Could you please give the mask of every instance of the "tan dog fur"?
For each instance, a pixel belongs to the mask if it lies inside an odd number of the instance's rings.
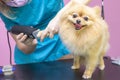
[[[105,67],[103,58],[107,50],[109,45],[108,40],[109,40],[109,36],[108,27],[106,23],[102,18],[100,14],[101,12],[99,7],[97,6],[93,8],[86,6],[86,3],[82,4],[82,2],[80,3],[78,3],[73,0],[68,5],[72,7],[70,7],[64,11],[60,19],[60,24],[59,34],[62,40],[66,46],[70,49],[74,56],[74,62],[72,68],[72,69],[76,69],[80,68],[81,61],[80,60],[84,58],[86,67],[85,71],[82,77],[86,79],[91,78],[91,77],[97,65],[98,65],[100,70],[103,70],[104,68]],[[75,26],[76,20],[81,20],[80,25],[86,25],[79,30],[76,30],[74,26]],[[85,22],[84,17],[88,16],[88,21],[86,21]],[[74,16],[72,15],[77,14],[77,17],[75,18],[72,17]]]

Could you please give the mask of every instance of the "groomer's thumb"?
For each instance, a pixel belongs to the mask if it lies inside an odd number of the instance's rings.
[[[38,43],[36,38],[35,40],[34,38],[33,43],[35,45]]]

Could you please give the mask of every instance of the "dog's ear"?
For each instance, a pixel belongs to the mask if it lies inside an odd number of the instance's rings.
[[[98,6],[96,6],[93,8],[97,15],[100,16],[101,16],[101,8]]]
[[[70,1],[74,1],[81,4],[85,4],[85,5],[89,4],[91,0],[72,0]]]

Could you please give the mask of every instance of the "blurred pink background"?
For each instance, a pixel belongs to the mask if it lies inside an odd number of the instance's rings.
[[[119,17],[120,11],[118,8],[120,7],[120,3],[119,5],[120,1],[118,0],[119,1],[109,0],[105,0],[104,3],[105,16],[105,20],[106,20],[109,26],[110,36],[110,48],[106,55],[106,56],[115,57],[120,57],[120,49],[119,51],[120,47],[120,41],[119,43],[120,39],[120,32],[119,28],[120,30],[119,24],[120,24],[119,20],[120,16]],[[4,26],[4,24],[0,18],[0,37],[1,35],[0,40],[0,66],[7,65],[10,63],[9,60],[10,55],[9,54],[9,49],[7,39],[6,30]],[[98,5],[101,6],[101,1],[103,0],[92,0],[92,3],[91,1],[90,6]],[[12,52],[14,52],[13,47],[14,49],[14,41],[10,36],[10,41],[12,48]],[[14,60],[13,56],[14,56],[12,53],[12,61],[14,65]],[[64,0],[65,2],[66,5],[69,0]]]

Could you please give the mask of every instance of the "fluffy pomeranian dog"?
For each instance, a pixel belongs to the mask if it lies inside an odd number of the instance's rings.
[[[86,79],[91,78],[93,73],[97,66],[98,66],[100,70],[104,70],[105,66],[103,58],[108,49],[109,43],[109,33],[107,24],[103,19],[101,16],[101,10],[99,6],[91,7],[87,6],[87,4],[91,1],[89,0],[72,0],[59,12],[58,13],[55,18],[59,17],[58,24],[56,25],[60,26],[58,32],[60,36],[61,39],[66,46],[70,49],[71,53],[73,53],[74,59],[72,69],[78,69],[80,68],[81,60],[84,60],[84,64],[86,68],[85,67],[85,71],[82,77]]]
[[[87,0],[82,3],[82,0],[80,3],[80,0],[71,0],[68,5],[72,7],[70,7],[64,11],[60,19],[60,25],[61,25],[59,29],[59,33],[61,38],[63,42],[73,54],[74,56],[74,60],[73,64],[72,69],[79,69],[80,67],[81,62],[81,58],[84,59],[86,67],[85,71],[82,77],[86,79],[91,78],[91,77],[97,65],[98,65],[99,69],[102,70],[105,68],[104,62],[103,58],[105,54],[108,49],[109,43],[109,34],[108,27],[106,23],[101,16],[101,12],[100,7],[96,6],[92,8],[92,7],[87,6],[89,0]]]

